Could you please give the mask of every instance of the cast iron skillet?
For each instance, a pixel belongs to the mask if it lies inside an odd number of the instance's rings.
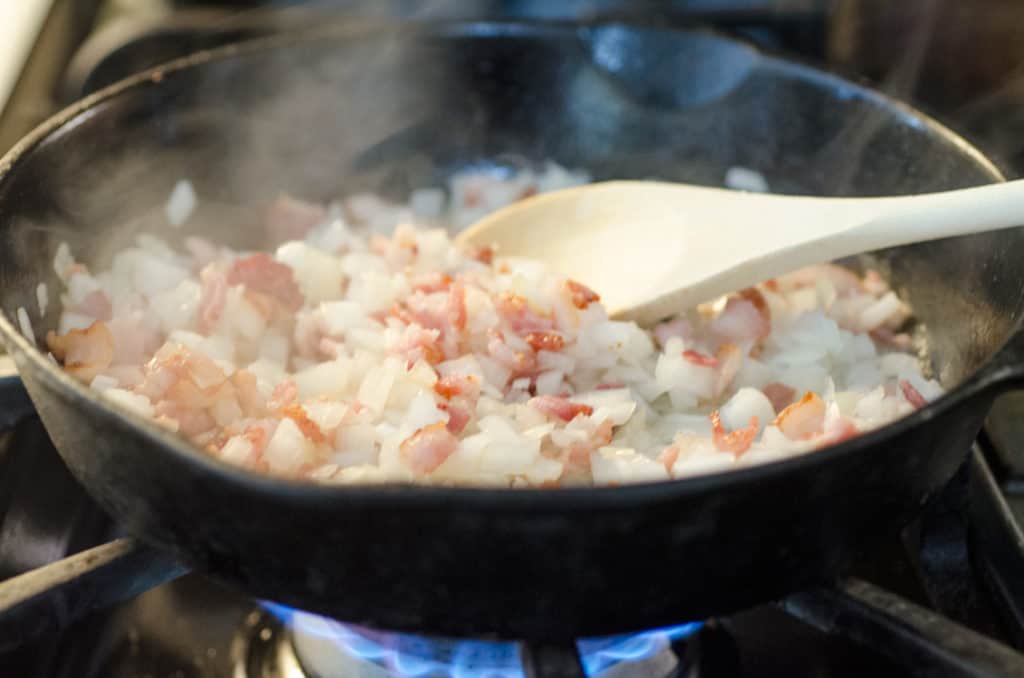
[[[35,300],[36,282],[59,290],[49,263],[60,240],[96,265],[140,230],[164,228],[158,213],[175,181],[185,175],[196,185],[205,209],[171,239],[196,230],[241,245],[257,246],[259,209],[282,190],[315,200],[369,188],[402,197],[410,187],[439,183],[454,169],[480,163],[502,166],[554,159],[566,166],[587,168],[596,179],[651,177],[718,185],[728,166],[740,165],[764,171],[776,190],[837,195],[897,194],[946,189],[1001,180],[998,171],[967,143],[933,121],[868,89],[709,33],[611,25],[567,26],[479,23],[391,29],[348,26],[205,53],[108,88],[47,122],[7,156],[0,168],[0,296],[3,337],[50,434],[73,473],[127,530],[195,567],[258,596],[378,627],[452,634],[492,632],[524,638],[577,637],[658,625],[724,612],[833,579],[875,535],[898,529],[963,461],[995,393],[1024,377],[1024,347],[1019,330],[1024,274],[1021,231],[974,236],[882,252],[873,260],[912,303],[929,333],[932,366],[950,393],[904,420],[828,450],[780,463],[697,479],[619,488],[512,491],[410,487],[321,487],[260,477],[220,463],[151,424],[111,408],[70,378],[16,331],[15,309],[26,307],[39,337],[55,323],[56,309],[41,318]]]

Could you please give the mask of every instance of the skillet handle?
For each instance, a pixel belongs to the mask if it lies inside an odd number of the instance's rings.
[[[96,609],[110,606],[184,574],[188,569],[163,554],[130,538],[120,538],[0,582],[0,652],[8,651],[44,633],[58,630]]]
[[[94,610],[110,606],[183,574],[188,570],[167,556],[132,539],[121,538],[0,581],[0,653],[11,650],[45,633],[59,630]],[[13,430],[24,420],[35,414],[35,408],[19,378],[12,359],[6,355],[0,355],[0,435]],[[0,505],[0,524],[4,516]]]

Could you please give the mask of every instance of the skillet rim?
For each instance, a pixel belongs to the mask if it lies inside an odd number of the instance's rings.
[[[5,313],[0,313],[0,335],[19,369],[28,366],[46,388],[56,390],[101,417],[114,417],[133,429],[149,443],[227,484],[249,492],[272,493],[290,501],[305,504],[339,501],[410,507],[452,500],[470,508],[534,513],[623,508],[673,500],[677,496],[730,489],[831,463],[833,459],[857,453],[937,417],[990,386],[1000,356],[1019,330],[1017,326],[978,368],[953,389],[910,415],[836,445],[808,453],[742,468],[686,478],[609,487],[530,488],[456,487],[398,483],[370,485],[332,485],[266,475],[219,461],[185,439],[132,412],[108,403],[97,393],[63,371],[22,335]],[[994,182],[1006,181],[1000,169],[973,144],[929,115],[883,93],[829,71],[792,58],[775,55],[751,43],[707,28],[650,26],[614,20],[585,22],[475,21],[397,21],[345,20],[308,29],[295,30],[196,52],[120,80],[72,104],[41,123],[0,158],[0,188],[21,159],[48,140],[72,130],[80,120],[102,110],[102,105],[118,97],[160,84],[164,77],[210,64],[304,44],[379,31],[406,32],[443,37],[490,37],[506,35],[581,37],[580,33],[600,27],[617,26],[685,34],[699,33],[749,48],[756,57],[754,69],[784,69],[816,84],[842,88],[935,135],[968,156]]]

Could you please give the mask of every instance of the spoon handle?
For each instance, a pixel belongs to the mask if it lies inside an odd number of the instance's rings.
[[[893,247],[910,243],[971,234],[1024,225],[1024,179],[1008,182],[926,195],[871,199],[867,201],[871,206],[862,222],[843,235],[850,240],[850,253]]]

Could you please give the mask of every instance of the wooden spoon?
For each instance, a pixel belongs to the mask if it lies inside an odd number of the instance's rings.
[[[648,324],[686,308],[798,268],[859,253],[923,241],[1024,225],[1024,180],[1004,183],[934,194],[880,198],[824,198],[760,194],[661,182],[629,181],[605,182],[533,196],[490,214],[459,235],[458,240],[476,246],[494,246],[500,255],[529,257],[545,262],[553,271],[583,283],[599,293],[611,316]]]

